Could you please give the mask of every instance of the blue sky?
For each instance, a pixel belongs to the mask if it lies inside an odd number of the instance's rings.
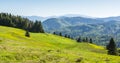
[[[32,16],[32,15],[41,16],[58,16],[68,14],[76,14],[85,15],[93,17],[101,17],[116,16],[120,16],[120,0],[0,0],[0,12],[4,12],[11,13],[17,15]]]

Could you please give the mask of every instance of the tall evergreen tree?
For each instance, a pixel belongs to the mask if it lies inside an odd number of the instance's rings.
[[[108,51],[108,54],[113,55],[117,55],[117,50],[116,45],[113,38],[111,38],[109,43],[106,47]]]
[[[71,38],[70,34],[69,36],[68,34],[67,38]]]
[[[86,42],[88,42],[88,37],[86,37]]]
[[[80,36],[77,40],[77,42],[81,42],[81,38]]]
[[[67,37],[67,35],[66,33],[64,37],[68,38]]]
[[[53,32],[54,35],[56,35],[56,32]]]
[[[86,39],[84,38],[81,40],[84,42],[86,42]]]
[[[90,38],[89,42],[92,43],[93,43],[92,38]]]
[[[60,31],[59,36],[62,36],[62,33]]]
[[[43,27],[42,26],[41,21],[38,21],[37,23],[37,27],[36,31],[42,33],[44,33]]]

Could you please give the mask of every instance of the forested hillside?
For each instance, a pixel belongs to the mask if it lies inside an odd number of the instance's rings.
[[[93,38],[94,42],[95,43],[99,45],[105,45],[103,46],[107,45],[111,37],[114,37],[116,42],[119,44],[117,46],[120,47],[119,45],[120,40],[119,36],[120,38],[120,23],[119,19],[120,17],[116,17],[104,18],[95,18],[79,17],[59,17],[57,18],[53,18],[45,20],[43,23],[44,30],[49,33],[53,33],[54,32],[58,33],[62,33],[64,37],[65,34],[69,35],[75,39],[79,37],[80,36],[84,38],[84,37],[88,37]],[[113,18],[115,19],[112,19]]]
[[[44,33],[43,27],[42,26],[41,21],[34,21],[36,22],[30,21],[30,20],[26,18],[22,18],[21,16],[16,16],[11,14],[5,13],[0,13],[0,25],[12,27],[18,28],[30,31],[31,32],[39,32]]]

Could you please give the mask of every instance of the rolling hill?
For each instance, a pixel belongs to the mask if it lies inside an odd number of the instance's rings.
[[[43,22],[44,29],[49,31],[54,30],[60,29],[61,28],[65,28],[67,26],[75,26],[85,24],[94,24],[103,23],[104,21],[91,18],[79,17],[60,17],[56,18],[52,18],[48,19]]]
[[[31,37],[29,38],[28,38],[24,36],[25,32],[24,30],[9,27],[1,26],[0,27],[0,63],[118,63],[120,62],[120,58],[119,56],[115,56],[107,55],[105,50],[104,47],[95,45],[94,44],[84,43],[77,43],[76,41],[66,38],[50,34],[44,33],[30,33]]]
[[[49,33],[54,33],[52,32],[60,33],[60,31],[63,35],[67,34],[70,35],[74,38],[76,39],[78,36],[85,37],[89,37],[94,38],[94,43],[101,45],[106,45],[108,42],[110,38],[110,37],[114,37],[115,38],[117,43],[119,43],[120,41],[120,39],[117,37],[120,37],[120,31],[119,33],[120,29],[120,24],[119,17],[120,19],[119,15],[118,17],[114,17],[102,18],[95,18],[79,17],[67,17],[51,18],[46,20],[42,23],[45,31]],[[118,47],[120,47],[119,45]]]

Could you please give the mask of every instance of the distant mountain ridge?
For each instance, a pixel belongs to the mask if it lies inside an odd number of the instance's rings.
[[[98,19],[106,21],[111,21],[112,20],[116,21],[120,21],[120,16],[115,16],[117,17],[113,16],[115,17],[110,17],[102,18],[98,18]]]
[[[55,18],[61,18],[64,17],[62,18],[66,17],[70,17],[68,18],[75,17],[79,17],[88,18],[100,20],[106,21],[117,20],[115,21],[120,21],[120,16],[115,16],[102,18],[94,17],[84,15],[76,14],[65,14],[67,15],[57,16],[50,16],[46,17],[38,16],[22,16],[29,19],[33,21],[37,20],[41,20],[42,22],[48,19]]]
[[[97,40],[98,41],[94,41],[98,43],[98,42],[102,42],[100,43],[103,44],[103,42],[107,43],[109,39],[105,39],[108,37],[114,37],[118,40],[115,42],[120,42],[120,39],[115,37],[120,37],[120,16],[116,17],[100,18],[96,18],[82,17],[78,16],[80,17],[70,17],[60,16],[62,17],[50,18],[42,22],[44,28],[46,32],[53,33],[53,32],[57,32],[57,33],[61,32],[64,34],[62,35],[68,34],[75,38],[79,36],[83,36],[85,37],[87,36],[92,37],[96,40],[96,38]],[[98,40],[97,38],[99,37],[99,38]],[[103,38],[104,37],[106,38]]]
[[[23,16],[24,18],[28,18],[28,19],[33,21],[38,20],[43,22],[43,21],[47,19],[45,17],[37,16]]]

